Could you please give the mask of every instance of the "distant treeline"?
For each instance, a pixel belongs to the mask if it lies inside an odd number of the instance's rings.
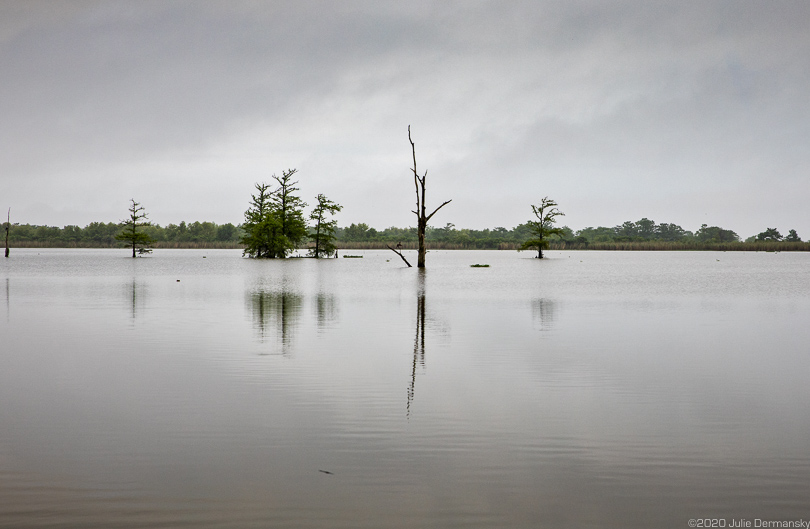
[[[687,231],[677,224],[659,223],[644,218],[636,222],[628,221],[614,227],[589,227],[576,231],[564,225],[560,235],[550,237],[550,249],[648,250],[707,250],[711,249],[758,250],[778,249],[783,250],[810,250],[810,243],[802,243],[793,229],[787,237],[782,237],[777,230],[770,228],[742,243],[734,231],[715,226],[702,225],[696,232]],[[503,227],[481,230],[457,229],[449,222],[444,228],[427,227],[426,240],[431,248],[462,249],[516,249],[532,236],[529,227],[524,223],[510,230]],[[339,229],[336,235],[343,248],[385,248],[388,243],[401,242],[405,248],[413,248],[416,243],[416,228],[401,229],[393,227],[380,231],[362,223]]]
[[[117,223],[92,222],[83,228],[73,225],[68,225],[63,228],[22,224],[13,224],[9,233],[10,246],[27,247],[116,247],[121,245],[114,237],[122,231],[122,225]],[[210,222],[195,222],[188,224],[182,221],[179,225],[171,224],[164,227],[157,224],[141,228],[155,240],[155,248],[191,248],[195,247],[208,248],[218,247],[225,248],[237,248],[239,239],[242,233],[240,228],[230,223],[220,225]]]
[[[550,238],[550,249],[639,250],[677,250],[810,251],[810,242],[802,242],[794,230],[784,237],[775,229],[770,228],[742,243],[734,231],[715,226],[703,225],[694,233],[674,224],[658,223],[645,218],[635,222],[629,221],[614,227],[589,227],[576,231],[564,226],[561,235]],[[114,238],[122,229],[120,224],[93,222],[83,228],[70,225],[63,228],[22,224],[13,224],[10,233],[10,245],[18,247],[115,247],[120,245]],[[155,248],[238,248],[242,231],[240,227],[230,223],[219,225],[212,222],[179,223],[165,226],[153,225],[143,229],[156,240]],[[441,228],[427,226],[426,235],[427,246],[436,249],[493,249],[514,250],[532,236],[526,223],[510,229],[499,227],[481,230],[459,229],[449,223]],[[347,249],[380,248],[401,243],[404,248],[416,248],[417,229],[390,227],[380,231],[361,223],[335,229],[337,247]]]

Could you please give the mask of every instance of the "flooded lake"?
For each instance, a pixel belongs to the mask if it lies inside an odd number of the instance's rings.
[[[689,519],[757,520],[810,520],[810,255],[798,253],[630,252],[549,252],[546,260],[533,259],[530,252],[432,251],[424,271],[408,268],[390,251],[352,251],[356,259],[256,261],[230,250],[156,250],[152,256],[131,260],[126,250],[16,250],[0,262],[0,527],[105,528],[170,527],[434,528],[688,527]]]

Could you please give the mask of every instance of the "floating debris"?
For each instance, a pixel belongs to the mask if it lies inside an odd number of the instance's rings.
[[[490,267],[490,265],[488,264],[472,264],[474,265],[470,265],[470,267],[478,268],[479,267]]]

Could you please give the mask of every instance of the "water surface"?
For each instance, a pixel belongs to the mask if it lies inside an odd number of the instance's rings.
[[[795,253],[636,252],[552,252],[542,261],[514,252],[430,251],[427,271],[409,269],[390,251],[352,251],[363,259],[255,261],[228,250],[157,250],[151,257],[130,259],[125,250],[15,250],[0,265],[0,527],[685,527],[689,518],[810,519],[810,405],[808,344],[810,337],[810,255]]]

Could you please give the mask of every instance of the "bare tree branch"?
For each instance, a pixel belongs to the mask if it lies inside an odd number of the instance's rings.
[[[426,217],[426,221],[429,221],[432,216],[440,209],[445,205],[451,202],[453,200],[452,199],[446,201],[434,210],[431,214]]]
[[[408,267],[412,267],[412,266],[407,260],[401,252],[401,251],[394,248],[389,245],[385,245],[393,251],[402,258],[402,260],[406,263]]]

